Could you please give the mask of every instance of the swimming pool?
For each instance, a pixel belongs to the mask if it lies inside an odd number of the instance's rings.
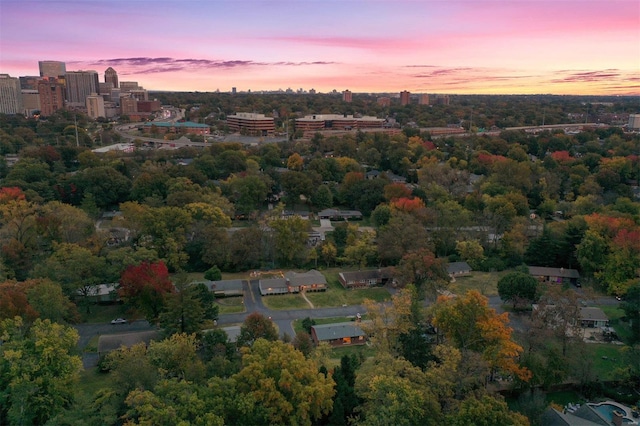
[[[593,408],[608,421],[613,421],[613,412],[616,411],[623,413],[622,424],[638,424],[637,422],[630,418],[630,414],[627,409],[621,406],[615,404],[609,403],[603,403],[599,404],[588,404]]]

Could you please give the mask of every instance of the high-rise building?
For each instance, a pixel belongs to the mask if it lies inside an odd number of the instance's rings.
[[[96,120],[99,117],[106,117],[105,113],[104,98],[100,95],[96,93],[92,93],[91,95],[87,96],[86,100],[86,104],[87,112],[88,116]]]
[[[138,113],[137,106],[137,99],[132,97],[127,94],[120,96],[120,111],[121,115],[130,115]]]
[[[0,74],[0,113],[9,114],[17,114],[23,112],[23,105],[21,93],[20,82],[19,78],[11,77],[7,74]]]
[[[402,91],[401,93],[400,91],[400,103],[402,106],[409,105],[410,101],[410,92],[406,91]]]
[[[58,77],[62,76],[66,74],[66,66],[65,62],[56,61],[52,61],[46,60],[48,61],[39,61],[39,71],[41,77]]]
[[[133,90],[143,89],[138,84],[138,82],[132,81],[122,81],[121,83],[120,81],[120,86],[121,92],[129,92]]]
[[[51,78],[52,79],[43,79],[38,84],[38,91],[40,99],[40,107],[41,115],[46,117],[50,116],[58,110],[64,108],[64,85],[55,79]]]
[[[636,130],[640,129],[640,114],[630,114],[629,117],[628,127],[633,130]]]
[[[436,98],[436,104],[443,105],[449,105],[450,102],[449,95],[444,94],[446,95],[437,95]]]
[[[118,88],[119,87],[118,80],[118,76],[116,71],[111,67],[110,67],[105,70],[104,77],[104,82],[107,83],[112,83],[112,87],[114,88]]]
[[[19,79],[22,91],[23,90],[37,90],[37,86],[39,81],[41,80],[41,76],[20,76]]]
[[[342,92],[343,97],[343,101],[346,102],[352,102],[352,93],[350,90],[346,90]]]
[[[143,89],[136,89],[128,91],[132,97],[136,98],[139,101],[146,101],[149,99],[147,90]]]
[[[419,104],[422,105],[429,105],[430,102],[428,94],[422,94],[420,95],[419,96]]]
[[[67,105],[73,107],[86,107],[86,98],[93,93],[99,93],[99,80],[97,71],[89,70],[91,71],[79,71],[67,72],[66,77],[66,95]]]
[[[39,94],[37,90],[30,90],[22,89],[21,93],[23,104],[23,113],[27,116],[31,116],[35,112],[40,110],[40,103]]]

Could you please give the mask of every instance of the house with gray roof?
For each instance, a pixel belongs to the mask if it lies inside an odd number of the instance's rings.
[[[452,279],[457,277],[470,275],[472,269],[467,262],[451,262],[447,264],[447,272]]]
[[[579,282],[580,276],[578,271],[574,269],[533,266],[528,266],[529,272],[530,274],[540,281],[544,282],[548,282],[561,284],[567,282],[578,286]]]
[[[212,281],[208,280],[200,281],[193,282],[192,284],[196,284],[201,283],[205,284],[214,295],[221,298],[224,297],[243,296],[243,280],[236,279],[234,280],[224,280]]]
[[[262,296],[279,294],[298,293],[302,291],[311,292],[326,291],[327,287],[327,283],[326,279],[322,273],[316,270],[312,270],[302,273],[291,271],[286,272],[282,278],[261,279],[259,282],[259,288]]]
[[[285,277],[279,278],[259,279],[259,288],[261,296],[274,295],[282,294],[286,294],[290,293],[289,286]]]
[[[360,327],[360,323],[356,322],[343,322],[341,323],[314,325],[311,328],[311,337],[315,344],[319,344],[321,342],[326,342],[333,346],[357,345],[366,344],[366,335]]]
[[[340,272],[338,275],[339,282],[347,289],[354,288],[364,288],[385,285],[393,279],[391,268],[380,268],[382,269]]]
[[[317,217],[320,219],[341,220],[361,220],[363,216],[361,212],[356,210],[347,210],[329,209],[325,209],[317,213]]]

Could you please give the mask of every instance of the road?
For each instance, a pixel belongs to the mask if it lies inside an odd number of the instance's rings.
[[[244,295],[243,302],[246,310],[240,313],[220,315],[217,322],[220,326],[241,324],[250,313],[257,312],[272,319],[277,326],[281,337],[286,334],[291,337],[295,336],[292,324],[294,320],[299,320],[308,317],[313,319],[335,317],[345,317],[354,316],[359,313],[366,313],[363,305],[355,305],[329,308],[299,309],[283,311],[269,309],[263,304],[258,285],[259,280],[244,280]],[[123,333],[149,330],[155,328],[146,321],[141,320],[122,325],[113,325],[109,323],[89,324],[75,324],[80,336],[78,344],[79,349],[83,350],[94,336],[99,335],[119,334]],[[525,331],[524,315],[510,314],[510,326],[517,331]],[[499,296],[489,296],[489,306],[499,313],[504,312],[503,303]],[[613,297],[599,297],[590,304],[615,306],[621,303]],[[85,354],[85,366],[95,365],[97,354]]]

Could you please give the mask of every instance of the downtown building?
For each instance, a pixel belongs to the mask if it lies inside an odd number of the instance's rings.
[[[11,77],[7,74],[0,74],[0,113],[9,114],[20,114],[24,112],[20,82],[19,78]]]
[[[119,88],[118,77],[117,72],[111,67],[110,67],[105,70],[104,75],[104,82],[107,83],[111,83],[111,87],[114,88]]]
[[[44,78],[38,82],[37,87],[40,103],[40,111],[41,115],[47,117],[52,115],[57,111],[64,107],[65,92],[64,85],[55,78]]]
[[[51,77],[58,78],[63,76],[67,73],[66,68],[65,62],[45,60],[46,61],[39,61],[39,71],[40,77]]]
[[[227,126],[233,131],[248,135],[257,136],[263,136],[272,135],[275,131],[275,122],[273,117],[268,117],[263,114],[249,113],[240,112],[233,115],[227,116]]]
[[[86,103],[87,115],[92,118],[96,119],[100,117],[106,117],[105,108],[105,104],[103,96],[96,93],[92,93],[92,94],[86,97]]]
[[[344,102],[348,102],[348,103],[352,102],[352,92],[349,90],[345,90],[342,94],[342,98]]]
[[[352,115],[330,114],[316,114],[306,116],[295,120],[296,130],[299,130],[306,134],[324,130],[348,130],[374,128],[383,128],[386,119],[368,116],[356,117]]]
[[[400,104],[403,106],[409,105],[410,103],[410,92],[406,91],[402,91],[401,93],[400,91]]]
[[[66,96],[67,106],[72,107],[77,107],[82,108],[86,106],[86,98],[92,94],[99,93],[99,82],[98,73],[92,70],[90,71],[77,71],[67,72],[65,79],[66,81]]]

